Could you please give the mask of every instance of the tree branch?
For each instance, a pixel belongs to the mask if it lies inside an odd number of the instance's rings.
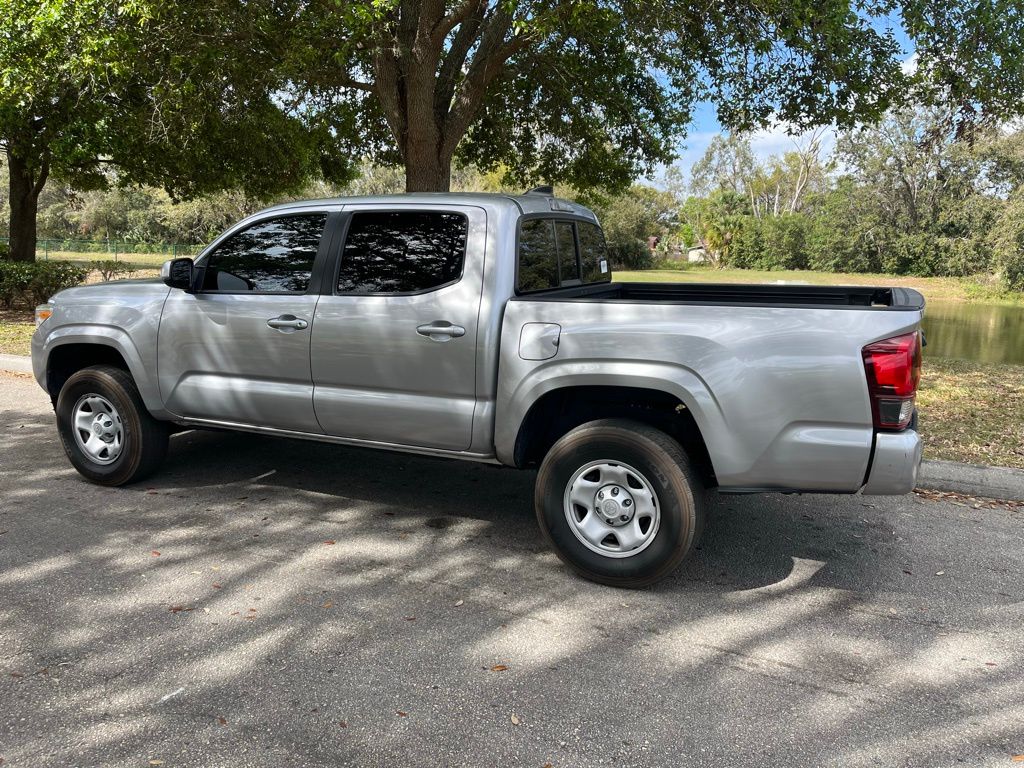
[[[469,11],[460,21],[459,29],[444,57],[437,80],[437,87],[435,95],[435,111],[440,115],[446,115],[450,109],[458,79],[469,52],[478,38],[478,33],[486,12],[486,0],[467,0],[463,7],[468,7]]]
[[[503,70],[507,61],[518,52],[529,46],[533,41],[528,35],[514,36],[508,40],[504,38],[511,28],[513,17],[510,12],[499,6],[484,27],[478,47],[465,78],[462,82],[448,118],[442,150],[446,156],[452,156],[457,145],[472,123],[482,103],[489,85]]]

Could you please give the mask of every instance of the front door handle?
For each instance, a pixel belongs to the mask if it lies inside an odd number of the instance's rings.
[[[308,327],[308,321],[289,314],[285,314],[278,317],[267,320],[267,325],[272,328],[288,331],[289,330],[302,330]]]
[[[420,325],[416,328],[417,333],[432,340],[442,342],[449,341],[450,339],[464,336],[466,332],[464,327],[445,321],[436,321],[432,323]]]

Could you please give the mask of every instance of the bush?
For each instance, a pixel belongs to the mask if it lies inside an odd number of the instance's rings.
[[[19,262],[0,259],[0,304],[7,308],[18,307],[31,308],[46,301],[57,292],[82,283],[88,274],[86,269],[70,263],[53,261],[31,262]]]
[[[99,271],[102,281],[106,282],[115,279],[124,279],[132,277],[135,271],[131,264],[113,260],[100,260],[90,262],[89,266],[91,270]]]
[[[995,266],[1004,285],[1009,290],[1024,291],[1024,192],[1019,192],[1012,197],[990,236]]]
[[[620,242],[608,242],[609,257],[613,270],[641,270],[650,269],[653,263],[653,259],[650,251],[645,243],[641,241],[628,239]]]
[[[733,234],[728,253],[729,266],[751,269],[772,270],[789,270],[806,269],[808,265],[808,254],[807,241],[810,228],[810,221],[802,214],[785,214],[785,215],[762,218],[744,216]]]

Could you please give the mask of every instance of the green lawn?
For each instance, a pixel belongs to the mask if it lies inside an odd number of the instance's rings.
[[[619,271],[614,272],[614,280],[626,282],[736,283],[754,283],[799,282],[820,285],[862,285],[912,287],[920,291],[927,300],[936,300],[1007,304],[1024,304],[1024,294],[1004,291],[997,287],[971,278],[937,277],[904,277],[881,274],[828,273],[805,271],[767,271],[695,267],[690,269],[670,270]]]
[[[102,252],[91,253],[68,251],[50,251],[45,259],[72,262],[84,267],[88,268],[92,262],[97,261],[115,260],[114,254]],[[129,264],[138,269],[145,268],[151,269],[158,268],[166,261],[172,257],[168,254],[152,253],[120,253],[116,255],[116,260]],[[37,254],[37,260],[44,260],[43,253]],[[180,254],[187,257],[192,254]]]
[[[28,355],[31,336],[35,329],[34,322],[21,319],[9,319],[5,316],[0,318],[0,354]]]

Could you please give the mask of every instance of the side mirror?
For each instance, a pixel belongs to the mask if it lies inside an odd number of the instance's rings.
[[[189,258],[177,258],[164,262],[161,268],[160,275],[164,283],[170,287],[181,289],[187,291],[191,291],[193,286],[193,261]]]

